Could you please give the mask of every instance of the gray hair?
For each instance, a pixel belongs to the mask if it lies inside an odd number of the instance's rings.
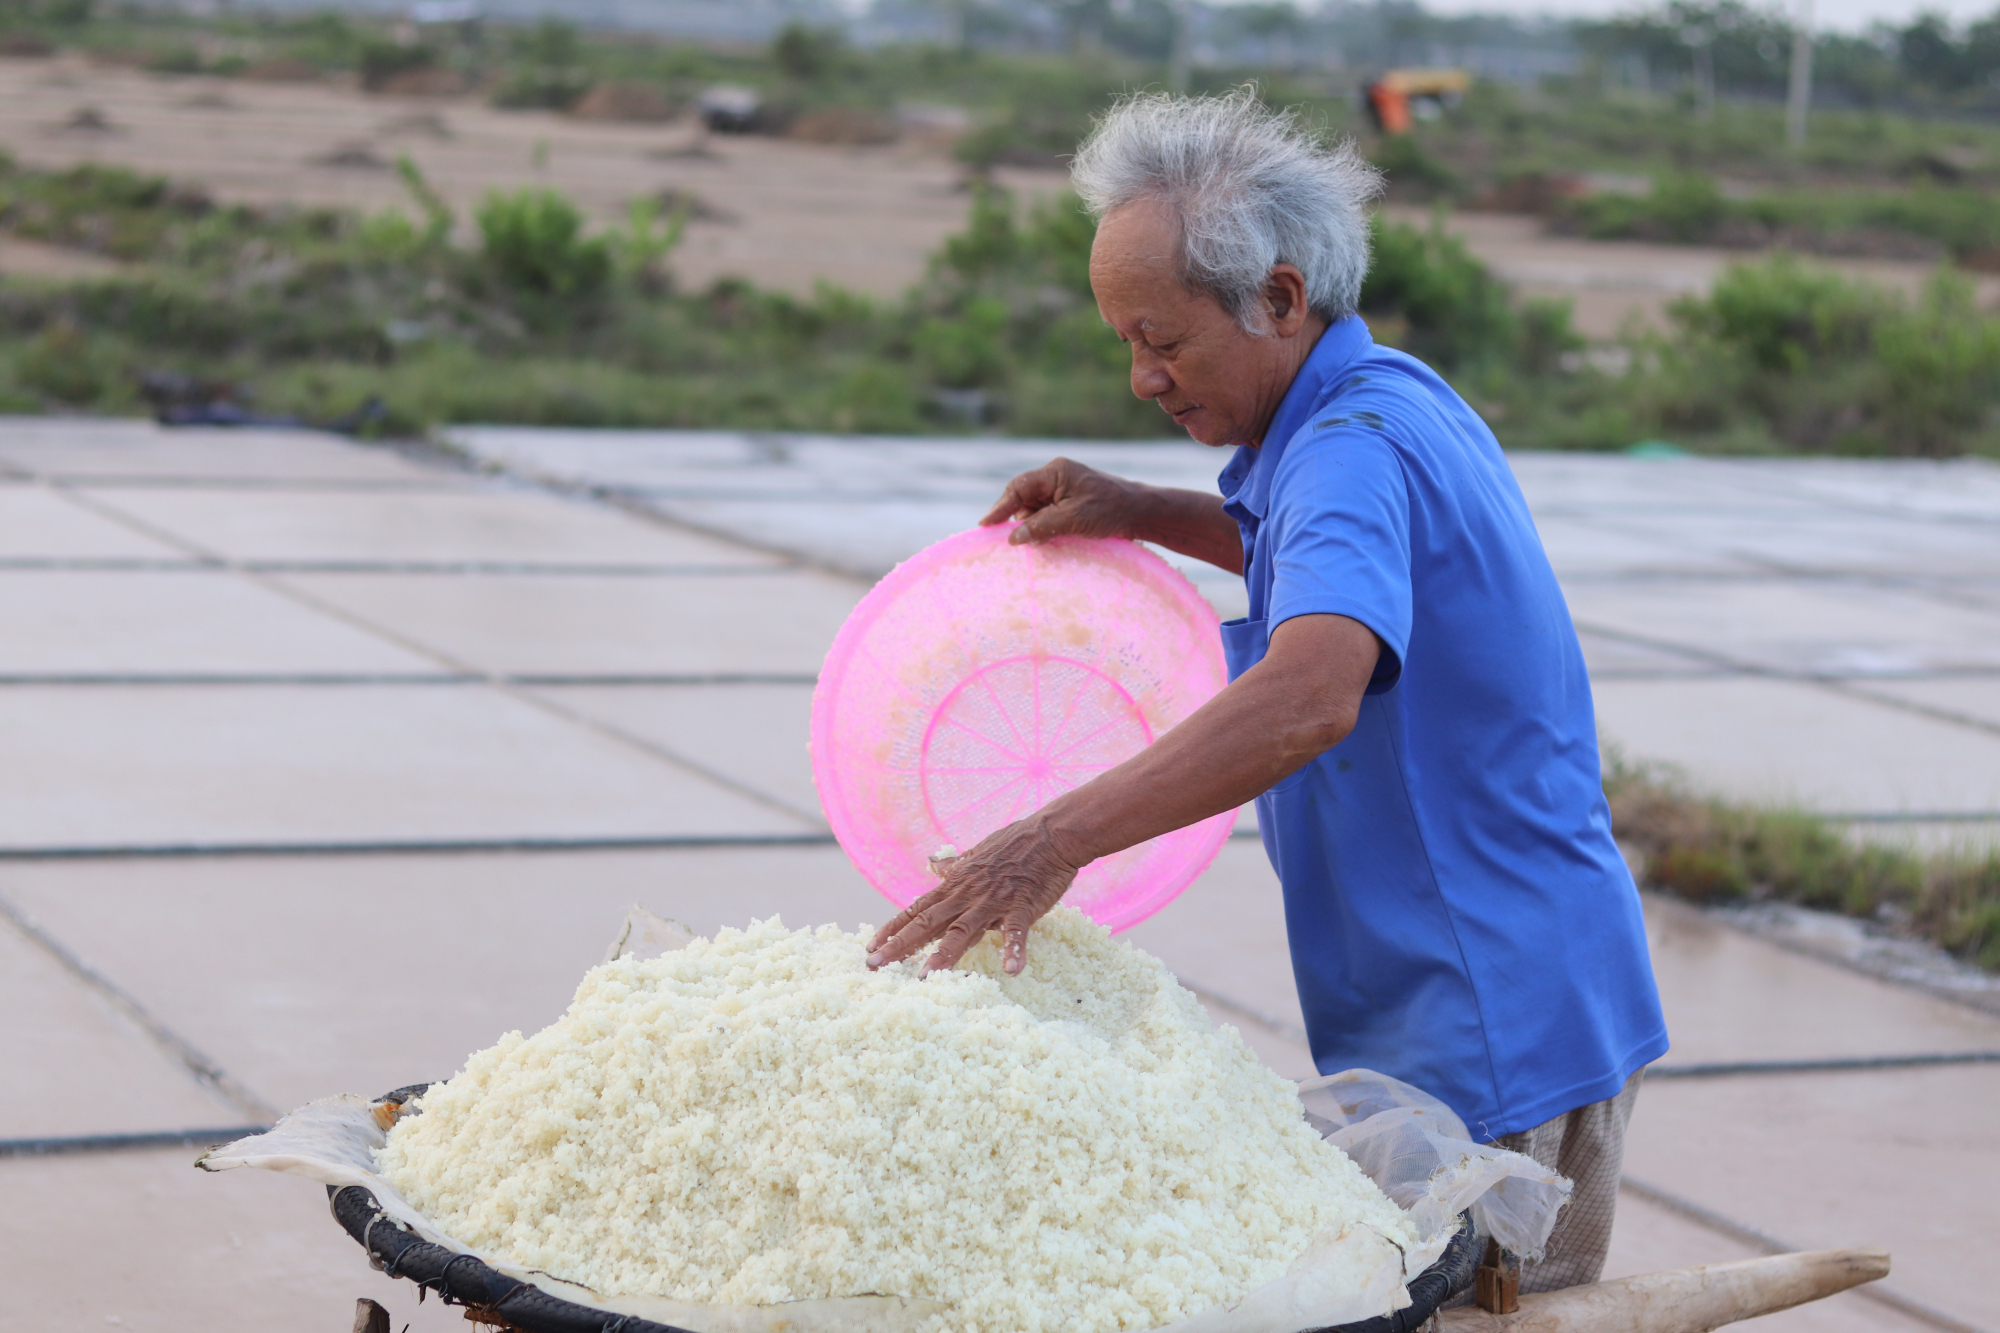
[[[1087,209],[1097,218],[1137,199],[1156,198],[1177,214],[1181,229],[1179,273],[1184,288],[1214,297],[1247,332],[1263,332],[1259,303],[1269,271],[1278,263],[1291,263],[1304,275],[1308,309],[1331,322],[1355,312],[1369,260],[1368,205],[1381,193],[1381,175],[1347,139],[1327,145],[1302,125],[1295,111],[1272,111],[1260,102],[1253,86],[1217,98],[1150,93],[1125,96],[1099,120],[1073,159],[1072,180]]]

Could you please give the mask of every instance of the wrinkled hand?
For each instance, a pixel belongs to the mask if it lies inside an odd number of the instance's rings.
[[[1062,535],[1133,538],[1145,508],[1147,487],[1060,457],[1044,466],[1014,477],[997,503],[981,521],[982,527],[998,524],[1018,515],[1025,519],[1009,538],[1013,544],[1034,544]]]
[[[1041,823],[1032,816],[994,832],[970,852],[956,858],[932,863],[944,877],[941,885],[912,904],[879,931],[871,942],[868,964],[873,969],[908,957],[934,941],[938,943],[923,967],[923,975],[953,967],[990,929],[1003,932],[1003,970],[1014,976],[1025,967],[1027,933],[1034,922],[1056,905],[1081,867],[1062,853]]]

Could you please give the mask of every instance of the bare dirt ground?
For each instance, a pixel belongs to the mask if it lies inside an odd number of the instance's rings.
[[[962,170],[937,146],[838,147],[754,137],[702,136],[692,125],[642,125],[578,119],[551,112],[497,110],[476,99],[374,96],[334,83],[271,83],[157,75],[62,58],[0,60],[0,144],[26,165],[113,162],[198,183],[223,200],[409,208],[393,160],[407,152],[464,218],[487,191],[539,182],[560,189],[605,222],[622,216],[633,198],[673,190],[702,203],[675,262],[683,280],[697,287],[726,274],[804,295],[821,280],[880,296],[895,296],[922,277],[927,256],[964,221],[969,201]],[[1529,294],[1568,297],[1585,334],[1607,338],[1632,319],[1656,324],[1674,298],[1702,290],[1746,252],[1544,236],[1533,217],[1458,213],[1446,224],[1502,276]],[[103,267],[94,257],[0,242],[0,272],[63,277]],[[1931,271],[1925,264],[1834,260],[1838,270],[1914,291]],[[1002,182],[1025,196],[1050,196],[1064,184],[1059,172],[1003,172]],[[2000,297],[2000,279],[1981,280],[1982,298]],[[1396,209],[1396,215],[1422,221],[1423,210]]]
[[[727,273],[804,294],[821,280],[880,295],[896,295],[921,276],[926,256],[963,221],[969,202],[958,167],[941,150],[912,147],[837,147],[744,136],[700,137],[692,126],[585,121],[550,112],[496,110],[475,99],[382,97],[327,83],[265,83],[162,76],[61,60],[0,60],[0,143],[25,165],[60,166],[87,160],[121,164],[201,184],[221,200],[342,205],[368,209],[411,206],[392,164],[407,152],[464,218],[488,190],[540,183],[557,188],[606,222],[621,217],[634,198],[671,189],[691,194],[703,204],[676,259],[681,277],[698,286]],[[87,107],[110,126],[105,129],[70,128]],[[1060,178],[1041,172],[1020,184],[1052,190]],[[0,249],[0,272],[16,270]]]
[[[1571,299],[1575,326],[1589,337],[1601,339],[1615,335],[1631,319],[1646,327],[1662,324],[1667,305],[1681,297],[1703,293],[1728,267],[1757,257],[1754,251],[1632,242],[1604,242],[1544,234],[1539,218],[1522,215],[1459,213],[1448,217],[1447,229],[1463,238],[1471,251],[1523,295]],[[1894,290],[1915,293],[1936,272],[1933,265],[1900,261],[1814,258],[1810,261]],[[1981,301],[1987,305],[2000,298],[2000,278],[1986,276],[1974,280]],[[1394,208],[1391,215],[1426,225],[1430,216],[1422,209]]]

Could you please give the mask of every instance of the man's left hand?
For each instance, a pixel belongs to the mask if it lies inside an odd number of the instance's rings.
[[[1003,968],[1008,975],[1018,975],[1025,965],[1028,929],[1060,900],[1082,865],[1061,853],[1043,818],[1031,816],[994,832],[969,852],[944,864],[943,882],[879,930],[870,945],[868,964],[872,969],[909,957],[935,940],[937,945],[924,964],[923,975],[955,966],[988,930],[999,930],[1003,937]]]

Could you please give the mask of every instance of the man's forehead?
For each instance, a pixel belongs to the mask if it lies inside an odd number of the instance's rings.
[[[1174,262],[1179,239],[1179,223],[1173,211],[1156,199],[1139,199],[1111,211],[1100,221],[1093,253],[1118,262],[1149,264]]]

